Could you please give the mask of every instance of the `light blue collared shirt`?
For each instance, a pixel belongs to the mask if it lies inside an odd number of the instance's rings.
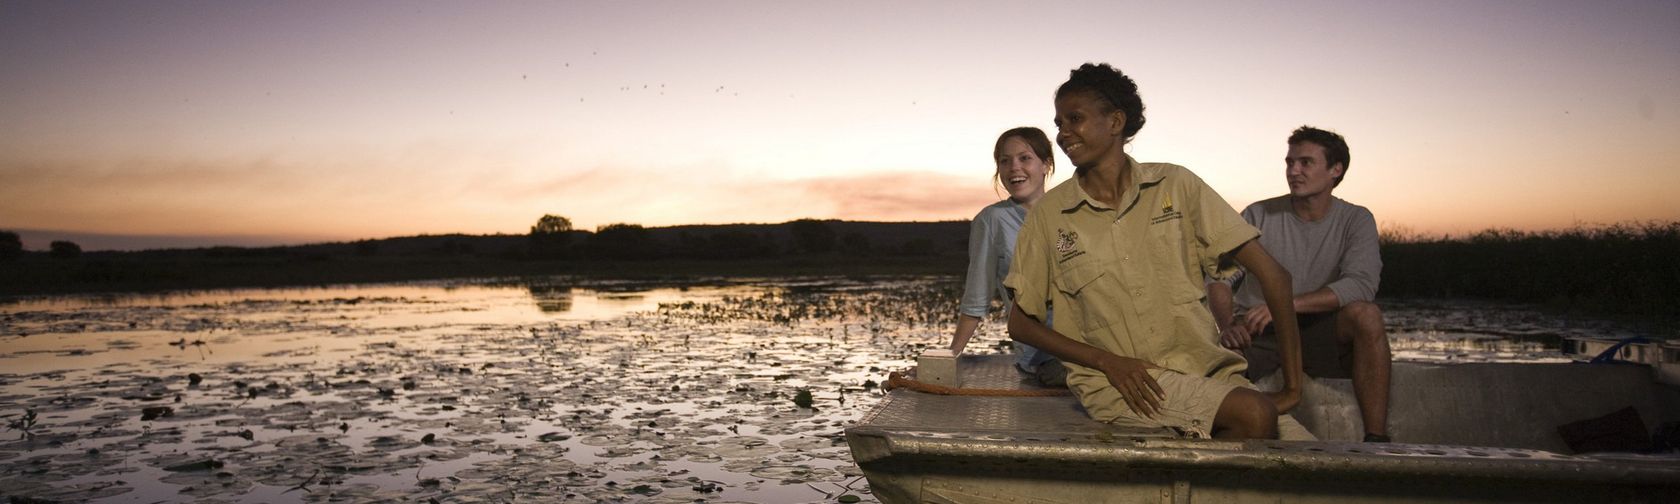
[[[986,317],[994,294],[1003,301],[1006,309],[1014,304],[1003,282],[1014,256],[1016,240],[1028,209],[1010,199],[1005,199],[981,209],[971,222],[969,242],[969,264],[959,308],[960,313],[982,319]],[[1017,355],[1017,366],[1029,373],[1036,372],[1038,366],[1054,358],[1052,355],[1020,342],[1012,342]],[[1050,325],[1050,320],[1045,320],[1046,327]]]

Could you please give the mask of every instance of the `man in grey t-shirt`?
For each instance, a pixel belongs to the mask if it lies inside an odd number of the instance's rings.
[[[1339,134],[1303,125],[1289,137],[1285,176],[1291,193],[1251,204],[1242,213],[1242,217],[1261,231],[1260,243],[1293,275],[1294,307],[1301,330],[1304,371],[1310,376],[1344,378],[1351,375],[1366,434],[1365,441],[1388,442],[1386,427],[1391,361],[1391,354],[1380,308],[1374,303],[1382,267],[1374,218],[1367,209],[1336,198],[1331,194],[1348,170],[1349,152],[1345,140]],[[1244,352],[1250,362],[1249,377],[1255,380],[1277,369],[1275,338],[1269,328],[1271,316],[1256,284],[1237,281],[1234,306],[1232,285],[1215,281],[1208,285],[1208,298],[1224,346]]]

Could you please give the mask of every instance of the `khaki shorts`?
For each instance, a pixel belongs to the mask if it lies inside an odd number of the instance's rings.
[[[1297,316],[1302,342],[1302,360],[1304,373],[1309,376],[1323,378],[1351,378],[1353,361],[1351,342],[1346,344],[1339,341],[1336,336],[1338,311],[1324,313],[1301,315]],[[1249,365],[1245,375],[1250,381],[1259,380],[1277,371],[1281,364],[1278,349],[1278,343],[1273,326],[1268,325],[1243,353]]]
[[[1176,430],[1187,437],[1209,439],[1218,410],[1227,395],[1237,388],[1255,389],[1252,383],[1240,376],[1233,375],[1225,379],[1191,376],[1165,369],[1155,369],[1150,372],[1165,393],[1161,408],[1153,418],[1145,418],[1133,412],[1116,389],[1105,384],[1086,394],[1081,394],[1081,400],[1094,419],[1119,426],[1151,428],[1168,427]],[[1297,421],[1287,414],[1279,417],[1280,440],[1317,440]]]

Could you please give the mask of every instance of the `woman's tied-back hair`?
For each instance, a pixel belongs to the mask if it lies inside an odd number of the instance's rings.
[[[999,136],[995,144],[992,159],[995,164],[1007,140],[1013,137],[1019,138],[1030,147],[1029,148],[1046,166],[1046,178],[1053,174],[1055,167],[1052,152],[1052,144],[1044,131],[1035,127],[1017,127],[1006,131]],[[999,175],[994,169],[993,174],[995,193],[999,193],[1003,182],[999,179]]]
[[[1006,131],[999,136],[995,144],[992,158],[994,163],[1002,152],[1005,142],[1012,137],[1019,137],[1047,167],[1047,175],[1054,172],[1054,161],[1052,155],[1052,144],[1044,131],[1035,127],[1018,127]]]
[[[1109,111],[1118,110],[1125,114],[1127,121],[1122,133],[1124,141],[1128,141],[1145,125],[1144,107],[1136,84],[1132,79],[1106,63],[1100,64],[1087,63],[1071,71],[1069,80],[1058,88],[1055,97],[1060,99],[1067,95],[1078,92],[1091,91],[1101,97],[1112,107]]]

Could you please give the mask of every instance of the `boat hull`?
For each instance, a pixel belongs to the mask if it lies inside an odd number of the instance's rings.
[[[930,395],[903,389],[892,390],[877,409],[846,433],[854,458],[882,502],[1172,502],[1225,503],[1264,502],[1680,502],[1680,459],[1672,455],[1568,455],[1555,426],[1631,406],[1651,423],[1680,418],[1680,393],[1652,381],[1649,368],[1622,366],[1484,364],[1448,365],[1396,363],[1391,432],[1405,443],[1367,444],[1348,439],[1359,432],[1357,411],[1345,380],[1314,380],[1296,417],[1323,440],[1314,442],[1189,440],[1162,429],[1126,429],[1091,421],[1073,397],[982,397]],[[1006,356],[965,356],[960,366],[966,388],[1032,389],[1013,372]]]

